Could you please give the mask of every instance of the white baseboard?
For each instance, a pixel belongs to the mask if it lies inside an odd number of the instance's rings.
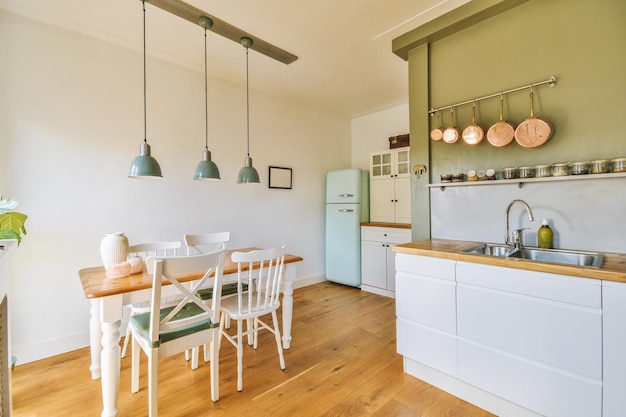
[[[361,290],[364,291],[384,296],[395,299],[395,292],[363,284],[361,286]]]
[[[12,346],[11,355],[17,358],[16,366],[27,363],[32,362],[68,352],[89,346],[90,340],[89,331],[77,334],[36,344],[24,346]],[[90,371],[87,368],[86,372]]]
[[[314,276],[305,278],[301,278],[294,280],[293,287],[295,289],[304,287],[327,281],[324,275],[316,275],[318,276]]]

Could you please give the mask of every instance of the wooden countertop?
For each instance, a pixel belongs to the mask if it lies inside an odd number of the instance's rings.
[[[440,239],[427,239],[393,246],[393,252],[425,256],[490,265],[558,274],[626,283],[626,254],[601,252],[604,256],[604,262],[602,268],[563,265],[515,258],[504,258],[486,255],[471,254],[461,252],[483,242]]]
[[[400,228],[405,229],[411,229],[412,225],[408,223],[396,223],[374,222],[362,222],[360,226],[375,227]]]

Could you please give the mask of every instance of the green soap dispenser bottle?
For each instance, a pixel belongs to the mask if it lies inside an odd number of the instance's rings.
[[[542,226],[538,230],[537,236],[538,240],[538,248],[545,248],[549,249],[553,248],[553,230],[549,227],[547,219],[542,219]]]

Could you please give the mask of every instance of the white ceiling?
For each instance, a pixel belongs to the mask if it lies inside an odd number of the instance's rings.
[[[465,0],[316,0],[312,2],[293,0],[189,0],[185,2],[299,57],[294,63],[287,65],[250,50],[250,82],[253,88],[290,97],[344,115],[352,117],[408,102],[408,64],[391,52],[391,40],[469,1]],[[0,8],[138,50],[142,49],[142,8],[140,0],[0,0]],[[151,5],[148,0],[146,7],[148,53],[203,72],[203,29],[198,26]],[[245,83],[245,50],[241,45],[210,32],[207,37],[209,52],[209,72],[214,76],[239,83]]]

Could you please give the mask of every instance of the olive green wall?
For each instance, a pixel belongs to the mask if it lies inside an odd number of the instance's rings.
[[[439,182],[440,173],[464,173],[471,169],[502,168],[508,166],[534,165],[544,163],[626,157],[626,136],[621,125],[626,115],[626,3],[622,0],[531,0],[491,18],[427,45],[429,55],[426,65],[420,54],[409,53],[409,81],[429,84],[420,88],[411,84],[410,95],[412,161],[422,161],[424,146],[414,147],[416,141],[430,148],[430,182]],[[545,145],[534,149],[525,149],[514,143],[502,148],[493,147],[486,141],[474,147],[464,143],[448,144],[428,140],[428,131],[435,126],[435,119],[424,115],[424,108],[440,107],[547,79],[553,75],[558,79],[556,87],[540,86],[535,89],[535,115],[551,120],[555,134]],[[529,90],[505,95],[505,119],[518,124],[529,116]],[[486,129],[498,119],[499,99],[493,98],[478,103],[477,121]],[[462,129],[471,123],[471,104],[457,108],[455,125]],[[421,206],[429,193],[421,184],[416,184],[413,199],[414,206]],[[414,213],[413,228],[430,220]],[[451,115],[446,111],[443,126],[449,125]],[[423,233],[413,238],[426,237]]]

